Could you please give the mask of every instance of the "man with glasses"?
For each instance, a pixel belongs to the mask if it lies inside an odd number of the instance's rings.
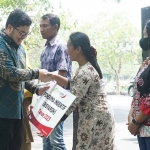
[[[32,93],[36,92],[37,94],[41,94],[49,87],[40,88],[42,87],[38,88],[33,84],[33,80],[29,82],[29,80],[36,79],[42,80],[44,82],[50,81],[50,77],[45,75],[49,72],[44,69],[37,70],[39,69],[25,69],[26,67],[25,65],[26,61],[24,49],[21,45],[22,41],[26,38],[29,33],[30,26],[32,22],[29,16],[24,12],[18,9],[12,11],[8,17],[5,28],[4,30],[0,31],[0,150],[20,150],[21,143],[22,139],[22,124],[23,112],[22,103],[24,96],[24,87]]]
[[[18,30],[15,26],[14,29],[16,29],[20,35],[20,37],[24,38],[25,37],[26,37],[31,33],[27,32],[27,33],[23,31],[19,31],[19,28]]]
[[[66,77],[71,78],[71,71],[72,65],[69,57],[66,50],[67,50],[67,46],[59,39],[57,34],[59,30],[60,24],[60,20],[58,16],[53,14],[47,14],[43,16],[42,15],[42,19],[40,23],[40,29],[42,37],[47,40],[46,43],[46,45],[41,55],[41,67],[42,69],[46,69],[51,72],[56,71],[58,71],[58,75],[59,74]],[[66,150],[63,137],[63,122],[62,122],[54,129],[48,138],[43,137],[43,150]]]

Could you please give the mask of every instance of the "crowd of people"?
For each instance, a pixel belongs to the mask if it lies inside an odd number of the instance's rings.
[[[40,31],[42,38],[46,40],[45,46],[40,57],[41,65],[40,69],[33,69],[29,63],[28,56],[22,41],[29,35],[32,22],[30,17],[23,11],[19,9],[16,9],[9,14],[6,22],[5,29],[0,30],[0,141],[1,139],[0,148],[2,150],[31,150],[31,144],[34,140],[28,119],[29,107],[32,102],[32,96],[35,92],[38,95],[42,95],[50,86],[38,86],[35,82],[34,78],[46,83],[51,80],[55,80],[61,86],[76,96],[76,98],[56,127],[47,138],[39,133],[39,134],[43,139],[43,150],[66,150],[66,148],[63,137],[63,123],[68,116],[73,112],[73,145],[72,150],[115,150],[115,122],[112,110],[107,101],[107,95],[104,89],[103,75],[99,65],[97,62],[97,50],[91,45],[89,37],[85,33],[79,32],[71,33],[66,44],[59,39],[58,34],[60,26],[60,20],[58,16],[54,14],[46,14],[41,17],[40,26]],[[150,121],[149,96],[150,90],[149,77],[150,59],[148,57],[139,70],[135,78],[134,95],[128,119],[128,129],[130,133],[137,136],[140,148],[140,150],[150,150]],[[144,38],[140,39],[140,44],[143,49],[149,50],[149,36],[147,32],[150,26],[148,22],[144,30]],[[72,66],[72,61],[76,61],[79,66],[73,77],[71,76]],[[58,71],[58,74],[54,74],[53,71]]]

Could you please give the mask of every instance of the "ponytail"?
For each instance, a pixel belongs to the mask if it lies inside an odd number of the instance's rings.
[[[87,59],[92,65],[96,70],[98,73],[101,80],[103,77],[100,67],[97,62],[97,51],[96,50],[92,45],[87,52],[85,52],[83,51],[84,54]]]

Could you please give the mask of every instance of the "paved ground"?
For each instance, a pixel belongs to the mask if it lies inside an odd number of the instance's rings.
[[[71,150],[72,146],[72,137],[73,133],[72,128],[72,115],[65,121],[64,128],[64,139],[66,146],[67,150]],[[42,150],[42,140],[41,138],[37,136],[36,131],[36,130],[37,129],[33,128],[34,139],[35,141],[36,142],[32,143],[32,150]]]
[[[128,96],[122,96],[110,95],[109,94],[108,99],[114,111],[116,124],[116,142],[117,150],[139,150],[136,137],[133,136],[128,132],[126,124],[127,120],[127,117],[129,110],[132,98]],[[64,139],[66,144],[67,150],[71,150],[72,146],[72,116],[69,116],[67,120],[65,121],[64,130]],[[35,141],[32,145],[32,150],[42,150],[42,142],[41,138],[36,135],[36,130],[37,129],[33,128],[34,139]]]

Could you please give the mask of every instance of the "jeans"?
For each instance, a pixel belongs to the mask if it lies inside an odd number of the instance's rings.
[[[141,137],[137,136],[140,150],[150,150],[150,137]]]
[[[63,122],[59,124],[46,139],[46,137],[43,138],[43,150],[66,150],[65,143],[64,145],[63,132],[63,125],[64,123]]]

